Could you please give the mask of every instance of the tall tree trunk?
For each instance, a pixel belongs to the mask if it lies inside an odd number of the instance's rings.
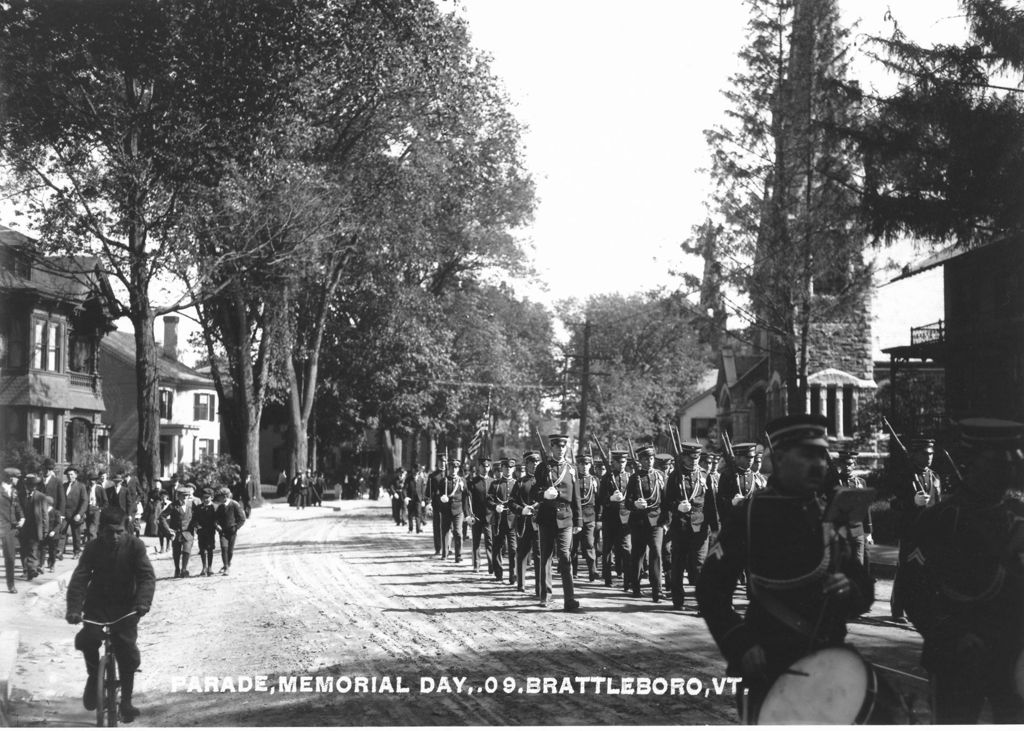
[[[160,474],[159,393],[159,378],[157,365],[159,356],[154,334],[154,314],[144,290],[132,295],[132,309],[130,317],[135,329],[138,431],[137,440],[137,466],[140,485],[147,494]]]

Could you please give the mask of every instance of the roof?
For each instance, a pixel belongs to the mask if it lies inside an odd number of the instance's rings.
[[[158,345],[158,372],[161,379],[181,384],[187,384],[210,389],[215,389],[214,382],[211,378],[180,362],[167,356]],[[121,331],[114,331],[105,336],[101,342],[101,346],[104,352],[134,366],[136,358],[135,334]]]
[[[24,257],[25,264],[30,264],[26,278],[16,266],[0,266],[0,288],[34,292],[56,300],[77,303],[85,302],[92,297],[98,287],[104,296],[105,304],[108,309],[113,296],[108,283],[99,266],[99,259],[89,256],[37,256],[37,241],[0,224],[0,247],[14,252],[15,256]]]
[[[712,368],[707,370],[699,380],[695,386],[696,392],[692,397],[686,400],[682,406],[682,410],[685,410],[708,395],[713,394],[716,388],[718,379],[718,368]]]
[[[1024,243],[1019,235],[995,239],[986,243],[968,248],[959,243],[955,243],[921,260],[904,266],[900,274],[887,283],[892,283],[903,280],[937,267],[942,266],[954,260],[970,255],[987,248],[1004,244],[1008,245],[1013,242],[1020,244]]]

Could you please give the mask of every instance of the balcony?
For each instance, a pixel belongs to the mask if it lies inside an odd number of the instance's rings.
[[[91,390],[95,392],[99,392],[101,383],[101,377],[97,374],[91,374],[68,371],[70,386],[74,388],[81,388]]]
[[[938,322],[914,328],[911,328],[911,346],[913,346],[936,343],[935,344],[943,343],[945,338],[945,328],[943,320],[939,320]]]

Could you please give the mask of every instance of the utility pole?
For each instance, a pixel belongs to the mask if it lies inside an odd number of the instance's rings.
[[[590,373],[590,352],[589,345],[591,333],[591,325],[588,317],[584,321],[582,362],[581,391],[579,433],[579,445],[581,448],[587,438],[586,428],[587,424],[588,400]]]

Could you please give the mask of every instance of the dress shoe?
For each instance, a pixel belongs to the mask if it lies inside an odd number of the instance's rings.
[[[682,611],[684,609],[684,605],[681,603],[673,602],[673,609],[676,610]]]
[[[181,574],[180,570],[175,570],[173,577],[174,578],[176,579],[181,578]]]
[[[221,572],[223,576],[229,576],[230,569],[228,568],[230,567],[227,567]]]
[[[140,715],[140,711],[129,703],[121,703],[119,707],[119,719],[125,723],[131,723]]]
[[[73,561],[74,560],[77,560],[80,556],[81,555],[80,552],[74,552],[72,556]],[[161,552],[163,551],[158,551]]]
[[[456,556],[454,560],[454,563],[461,563],[462,561],[461,557]]]
[[[606,587],[610,587],[614,584],[610,578],[609,579],[605,579],[604,583]]]
[[[577,600],[572,600],[565,603],[564,608],[564,612],[572,612],[580,610],[580,602]]]
[[[652,601],[655,603],[659,603],[661,602],[661,598],[660,594],[656,593],[655,592],[652,596]]]
[[[592,572],[593,573],[590,573],[588,578],[589,582],[593,582],[597,580],[598,577],[597,574]]]
[[[94,711],[97,706],[96,700],[97,680],[95,674],[89,674],[85,686],[83,693],[82,700],[84,708],[88,711]]]
[[[181,578],[188,578],[190,577],[190,573],[186,570],[182,570],[181,573]]]
[[[13,594],[17,593],[17,590],[13,585],[8,587],[8,592]]]
[[[637,589],[635,590],[631,590],[631,594],[633,598],[638,598],[642,597],[642,593],[641,590]]]
[[[539,606],[543,607],[547,607],[548,606],[548,602],[547,598],[540,598],[539,601]]]

